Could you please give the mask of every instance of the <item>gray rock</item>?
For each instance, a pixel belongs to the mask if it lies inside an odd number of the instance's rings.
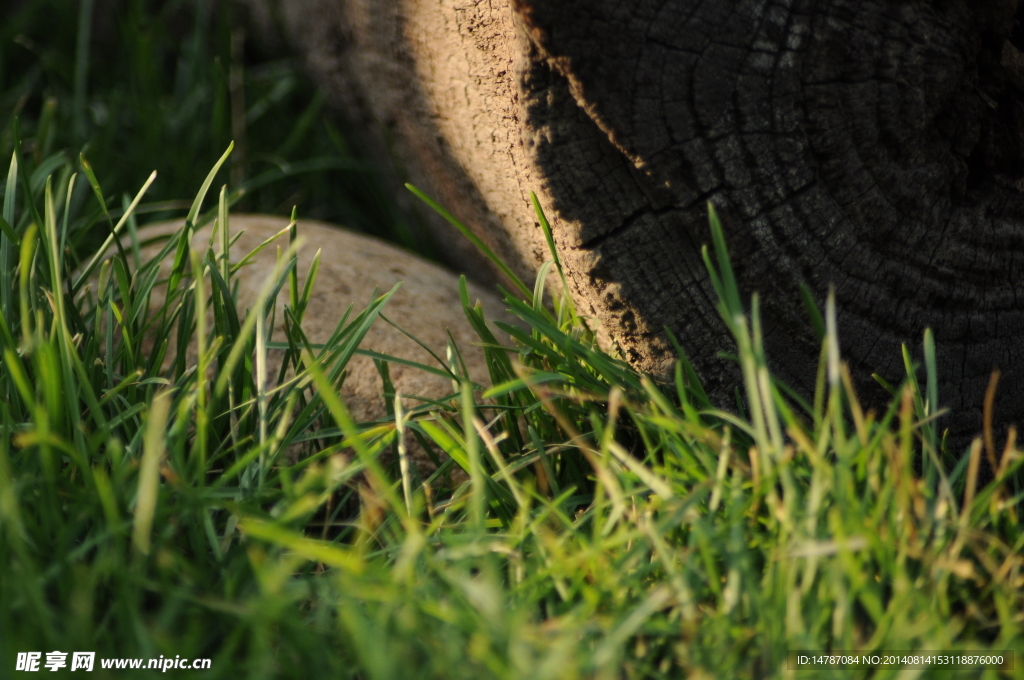
[[[377,296],[386,292],[399,282],[403,283],[384,308],[383,314],[444,359],[450,331],[464,359],[471,379],[480,384],[490,384],[481,342],[466,320],[460,301],[457,275],[381,240],[323,223],[303,220],[298,222],[298,234],[303,243],[299,251],[299,287],[303,286],[314,253],[321,250],[321,265],[302,324],[310,343],[326,343],[350,304],[355,316]],[[381,378],[370,357],[356,356],[349,363],[341,394],[355,420],[364,422],[387,418]],[[421,398],[439,400],[453,392],[452,380],[392,362],[389,376],[407,409],[422,404]],[[232,235],[241,232],[231,249],[232,262],[238,262],[261,243],[289,226],[285,218],[261,215],[234,215],[228,220]],[[378,319],[366,336],[361,348],[428,365],[438,365],[428,352],[386,322]],[[255,305],[266,278],[274,271],[278,242],[283,252],[288,244],[287,233],[237,273],[239,314]],[[178,220],[148,226],[138,231],[144,262],[156,256],[170,235],[183,226]],[[470,283],[470,298],[482,303],[488,320],[504,315],[504,306],[494,293]],[[422,476],[434,470],[429,458],[410,434],[406,444]],[[285,340],[283,307],[289,297],[287,284],[279,294],[272,339]],[[276,380],[283,358],[284,350],[269,350],[267,380]],[[207,226],[194,232],[192,248],[205,250],[213,227]],[[150,306],[163,304],[163,288],[156,288]],[[162,262],[162,279],[170,272],[173,255]],[[190,366],[198,360],[194,345],[187,354]]]

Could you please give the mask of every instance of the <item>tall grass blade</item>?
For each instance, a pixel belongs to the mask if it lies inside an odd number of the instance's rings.
[[[160,468],[165,452],[164,438],[171,401],[171,391],[162,391],[155,396],[149,409],[145,433],[143,454],[139,469],[137,494],[136,495],[132,536],[132,543],[136,550],[143,555],[149,555],[152,540],[151,535],[159,491]]]
[[[405,187],[451,224],[497,267],[518,290],[525,300],[532,300],[533,292],[507,265],[500,257],[475,234],[444,208],[413,185],[407,183]]]

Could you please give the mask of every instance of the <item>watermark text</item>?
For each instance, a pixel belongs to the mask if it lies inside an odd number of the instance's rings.
[[[18,652],[14,671],[27,672],[40,672],[64,670],[92,672],[96,667],[112,670],[135,670],[144,669],[165,672],[169,670],[207,670],[211,668],[211,658],[183,658],[179,655],[174,657],[144,658],[101,658],[97,660],[95,652],[72,652],[53,651],[49,652]]]

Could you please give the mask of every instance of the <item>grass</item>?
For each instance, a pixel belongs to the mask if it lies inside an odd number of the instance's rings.
[[[816,392],[805,401],[772,378],[761,344],[757,297],[745,306],[713,211],[705,259],[742,373],[742,403],[734,414],[713,406],[681,350],[673,383],[659,384],[599,349],[564,289],[544,290],[550,270],[562,273],[555,250],[533,285],[515,279],[505,301],[520,324],[492,326],[464,296],[465,310],[486,352],[491,384],[471,385],[454,346],[428,370],[453,379],[451,395],[376,423],[353,423],[338,393],[345,369],[390,296],[342,314],[331,341],[314,347],[300,330],[317,269],[289,249],[302,230],[282,234],[280,263],[253,310],[237,310],[232,292],[247,254],[230,251],[230,209],[287,210],[342,221],[409,244],[405,228],[290,62],[245,63],[245,160],[223,152],[232,136],[230,33],[238,27],[224,5],[205,15],[182,3],[129,3],[108,37],[134,59],[107,60],[82,21],[92,2],[30,2],[0,26],[0,107],[13,113],[0,133],[2,158],[12,158],[0,195],[0,677],[11,676],[18,652],[95,651],[99,658],[211,658],[210,678],[605,678],[948,677],[947,670],[788,671],[790,650],[1009,650],[1018,654],[1014,671],[968,669],[956,677],[1021,677],[1022,604],[1020,454],[1012,435],[1004,451],[979,441],[963,457],[943,446],[932,337],[903,353],[908,375],[883,413],[864,412],[840,355],[832,304],[808,311],[823,345]],[[151,263],[137,259],[135,229],[146,220],[187,213],[187,224]],[[402,462],[406,430],[444,464],[427,480]],[[216,220],[209,248],[190,251],[189,229]],[[264,377],[270,351],[283,352],[290,371]],[[97,660],[96,677],[154,677],[154,671],[104,670]],[[997,461],[997,479],[979,484],[981,457]],[[287,319],[285,336],[268,336],[269,318]],[[159,259],[174,261],[170,276],[159,274]],[[186,360],[190,341],[198,348],[198,366]],[[112,256],[91,256],[109,238]]]
[[[156,259],[134,268],[125,249],[96,265],[93,279],[77,274],[63,247],[78,181],[72,176],[27,181],[16,153],[4,194],[2,246],[13,264],[0,269],[0,419],[0,658],[9,670],[18,651],[95,650],[99,657],[210,657],[208,677],[495,678],[785,677],[788,650],[1021,650],[1021,531],[1013,480],[1023,458],[1010,442],[993,483],[977,485],[981,443],[951,472],[937,444],[932,340],[925,335],[923,390],[914,363],[886,413],[863,413],[838,352],[832,303],[821,316],[824,332],[818,392],[805,404],[771,378],[760,341],[757,297],[745,311],[714,212],[707,262],[743,373],[744,416],[714,409],[683,355],[673,384],[658,384],[596,348],[591,331],[562,290],[545,296],[546,264],[533,287],[518,282],[506,303],[523,325],[499,325],[500,339],[464,295],[465,310],[485,349],[493,387],[470,384],[456,359],[423,370],[444,371],[460,386],[448,397],[377,423],[354,423],[337,393],[346,366],[390,296],[345,314],[328,344],[310,347],[300,329],[310,290],[292,275],[309,266],[286,250],[255,309],[237,313],[231,293],[243,254],[224,255],[231,236],[227,188],[204,213],[218,165],[208,175],[182,229],[163,249],[174,270],[161,280]],[[446,463],[426,481],[406,466],[379,463],[407,428]],[[218,222],[206,251],[189,251],[189,229],[209,218]],[[292,372],[257,381],[271,349],[284,350]],[[451,466],[461,466],[469,481],[450,489],[442,482]],[[288,318],[286,338],[267,337],[274,313]],[[896,677],[897,670],[850,671],[842,677]],[[189,340],[199,347],[198,367],[184,360]],[[86,170],[100,211],[105,192]],[[283,309],[272,303],[279,288],[291,291]],[[836,671],[801,671],[801,677],[832,677]],[[165,290],[165,304],[149,305],[156,289]],[[967,677],[1020,676],[988,670]],[[304,447],[297,460],[282,454],[291,447]]]
[[[102,172],[110,212],[119,213],[136,193],[138,180],[156,169],[158,176],[136,214],[142,219],[182,215],[206,168],[211,167],[232,139],[237,147],[220,180],[233,186],[229,201],[237,210],[288,215],[296,204],[304,217],[342,223],[429,255],[429,245],[413,234],[414,219],[396,209],[394,197],[382,187],[373,168],[348,133],[345,123],[327,109],[325,96],[308,83],[295,58],[261,51],[235,3],[175,0],[36,0],[0,10],[0,158],[10,158],[18,124],[27,168],[43,168],[36,181],[75,165],[80,151]],[[74,251],[91,252],[106,233],[97,226],[96,213],[81,204],[90,193],[81,174],[67,240]]]

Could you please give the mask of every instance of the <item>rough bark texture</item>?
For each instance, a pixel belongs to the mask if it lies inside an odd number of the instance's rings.
[[[535,189],[547,209],[580,306],[598,319],[609,339],[636,365],[659,374],[672,359],[661,331],[667,325],[680,337],[714,392],[727,393],[732,371],[716,353],[732,346],[715,310],[698,248],[707,240],[706,202],[720,206],[743,292],[761,294],[766,347],[775,373],[800,389],[810,390],[819,353],[797,295],[803,283],[823,302],[829,286],[835,287],[843,352],[870,393],[869,371],[898,381],[903,373],[900,343],[918,347],[925,326],[936,330],[942,404],[955,410],[945,424],[961,435],[977,428],[990,371],[1002,368],[1001,421],[1024,416],[1020,350],[1024,332],[1024,107],[1024,63],[1016,0],[775,0],[291,0],[280,8],[295,41],[306,48],[312,68],[349,108],[386,134],[411,176],[451,207],[525,274],[544,257],[526,198]]]
[[[505,6],[446,1],[440,4],[404,2],[313,0],[246,0],[256,14],[271,12],[295,45],[305,53],[310,69],[355,125],[373,134],[378,162],[391,172],[395,200],[419,212],[432,229],[435,251],[453,266],[487,283],[499,280],[486,261],[458,232],[420,203],[401,186],[409,180],[455,212],[520,272],[530,272],[543,250],[530,237],[507,239],[507,224],[528,224],[530,215],[508,193],[530,169],[523,153],[512,153],[520,144],[518,98],[513,70],[518,48],[511,14]]]

